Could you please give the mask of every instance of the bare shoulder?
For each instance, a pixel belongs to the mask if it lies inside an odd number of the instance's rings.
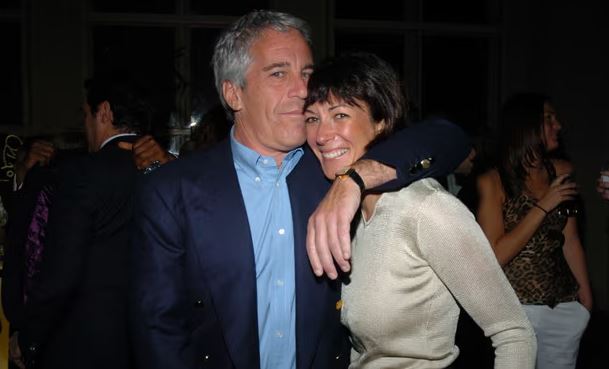
[[[570,161],[559,159],[553,159],[552,162],[556,172],[557,177],[558,176],[571,173],[574,171],[574,167]]]
[[[479,194],[481,198],[494,199],[502,203],[504,199],[504,193],[502,184],[501,179],[499,173],[497,169],[492,169],[478,176],[477,181],[477,189]]]
[[[501,179],[499,173],[496,169],[492,169],[478,176],[477,180],[478,190],[485,190],[489,191],[490,190],[495,191],[501,188]]]

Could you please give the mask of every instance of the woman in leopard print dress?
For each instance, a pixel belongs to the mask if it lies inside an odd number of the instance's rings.
[[[551,104],[546,96],[529,93],[515,95],[505,103],[503,108],[499,158],[497,167],[481,176],[478,181],[480,200],[478,211],[478,221],[489,240],[498,259],[521,302],[536,332],[538,342],[537,369],[550,369],[575,368],[580,339],[589,319],[589,311],[592,306],[592,298],[583,248],[577,233],[576,218],[564,208],[564,202],[573,199],[577,193],[576,184],[568,179],[573,169],[569,162],[549,158],[548,154],[559,147],[558,135],[561,127]]]

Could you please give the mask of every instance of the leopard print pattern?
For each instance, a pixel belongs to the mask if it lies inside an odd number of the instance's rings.
[[[564,243],[564,236],[562,231],[567,221],[567,216],[555,209],[547,215],[539,228],[521,251],[504,267],[504,271],[522,304],[548,305],[552,307],[561,302],[575,301],[577,297],[578,286],[572,274],[564,257],[562,247]],[[534,205],[535,200],[525,193],[505,201],[503,208],[503,213],[506,232],[511,232]]]

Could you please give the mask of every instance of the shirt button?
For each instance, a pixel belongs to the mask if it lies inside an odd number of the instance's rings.
[[[284,235],[285,233],[285,229],[282,228],[278,230],[278,234],[280,235]]]
[[[259,177],[255,177],[255,182],[260,182],[261,180],[261,178]]]
[[[262,160],[263,164],[267,164],[268,163],[268,159],[264,159]]]
[[[284,286],[284,281],[280,279],[279,278],[276,282],[276,285],[280,287]]]
[[[279,330],[278,329],[275,333],[276,337],[281,338],[283,338],[283,332]]]

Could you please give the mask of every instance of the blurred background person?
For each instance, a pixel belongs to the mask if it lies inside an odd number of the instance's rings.
[[[575,368],[580,340],[589,319],[592,306],[592,298],[584,252],[578,233],[576,210],[567,205],[577,196],[576,184],[569,179],[574,169],[569,162],[559,159],[551,159],[549,155],[559,148],[559,134],[561,127],[549,98],[541,94],[523,93],[512,96],[503,107],[499,139],[498,165],[478,179],[479,198],[478,220],[490,242],[497,258],[518,296],[536,332],[538,342],[537,369],[558,369]]]
[[[211,147],[228,136],[232,125],[231,121],[227,119],[226,113],[220,104],[216,104],[203,115],[200,122],[193,127],[192,130],[190,139],[184,143],[180,149],[180,156],[188,154],[194,150],[201,149],[206,149]]]
[[[13,192],[7,194],[6,199],[8,218],[6,230],[7,235],[2,286],[2,304],[7,319],[10,323],[11,332],[17,331],[24,321],[24,303],[38,269],[45,240],[48,211],[58,178],[59,167],[66,160],[84,154],[86,143],[80,133],[67,132],[51,135],[39,136],[26,139],[24,145],[20,148],[15,165],[16,171]]]
[[[599,177],[597,180],[597,191],[601,196],[604,200],[609,200],[609,164],[606,165],[607,168],[602,168],[604,169],[600,171]]]
[[[150,117],[149,106],[139,93],[134,83],[126,80],[99,77],[85,82],[86,98],[83,104],[84,124],[89,153],[61,165],[47,211],[48,223],[44,222],[44,251],[36,261],[37,271],[24,297],[23,319],[10,340],[10,358],[18,367],[61,368],[127,368],[131,367],[126,317],[128,276],[128,255],[130,246],[132,197],[138,172],[131,153],[119,147],[118,142],[135,143],[138,134],[147,130]],[[29,260],[27,242],[25,252],[26,273]],[[32,217],[37,218],[36,209]],[[28,173],[26,183],[31,179]]]

